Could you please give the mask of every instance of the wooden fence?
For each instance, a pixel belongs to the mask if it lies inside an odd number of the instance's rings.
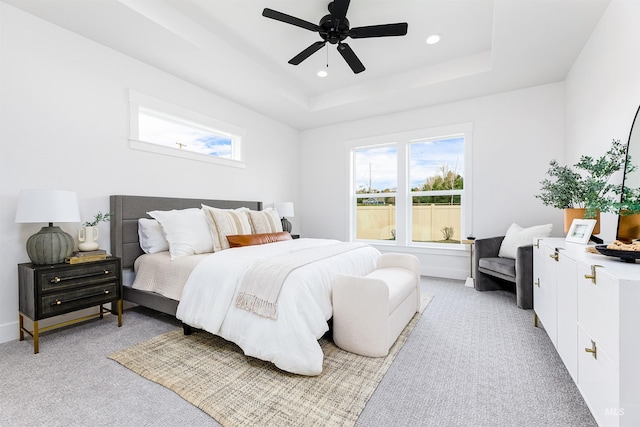
[[[442,230],[446,227],[453,227],[453,234],[449,240],[460,241],[461,225],[461,209],[459,205],[419,205],[413,206],[412,217],[412,240],[417,242],[444,241],[445,237]],[[395,205],[370,206],[364,205],[357,207],[357,239],[390,240],[395,239],[396,223]]]

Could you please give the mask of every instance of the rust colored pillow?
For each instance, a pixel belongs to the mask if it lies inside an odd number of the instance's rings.
[[[281,232],[239,235],[230,235],[226,236],[231,248],[238,247],[271,243],[280,241],[291,240],[292,238],[289,232]]]

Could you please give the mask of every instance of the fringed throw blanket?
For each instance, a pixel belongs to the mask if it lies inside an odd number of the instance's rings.
[[[296,269],[312,262],[334,256],[366,246],[360,243],[339,243],[329,245],[304,249],[296,252],[272,257],[258,261],[248,268],[241,280],[237,297],[235,303],[237,307],[267,318],[276,319],[278,314],[277,309],[277,300],[284,282],[290,273]]]

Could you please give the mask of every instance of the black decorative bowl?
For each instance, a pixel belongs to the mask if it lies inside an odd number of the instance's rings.
[[[634,263],[638,259],[640,259],[640,252],[636,251],[629,251],[609,249],[608,250],[607,245],[596,245],[595,247],[598,252],[602,254],[607,256],[616,257],[620,258],[623,262]]]

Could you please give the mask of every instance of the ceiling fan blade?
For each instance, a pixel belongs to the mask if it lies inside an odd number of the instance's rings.
[[[332,16],[340,22],[341,22],[345,19],[350,2],[350,0],[334,0],[330,5],[329,10]]]
[[[314,53],[323,47],[327,43],[324,41],[320,41],[314,43],[287,62],[293,65],[298,65]]]
[[[345,60],[355,74],[357,74],[365,70],[364,66],[353,51],[348,44],[344,43],[339,43],[337,48],[339,52]]]
[[[359,27],[353,28],[349,30],[349,37],[354,38],[382,37],[393,36],[403,36],[407,34],[408,27],[408,23],[396,23],[394,24],[387,24]]]
[[[263,16],[269,18],[303,28],[312,31],[318,32],[322,29],[317,25],[304,20],[267,8],[265,8],[262,13]]]

